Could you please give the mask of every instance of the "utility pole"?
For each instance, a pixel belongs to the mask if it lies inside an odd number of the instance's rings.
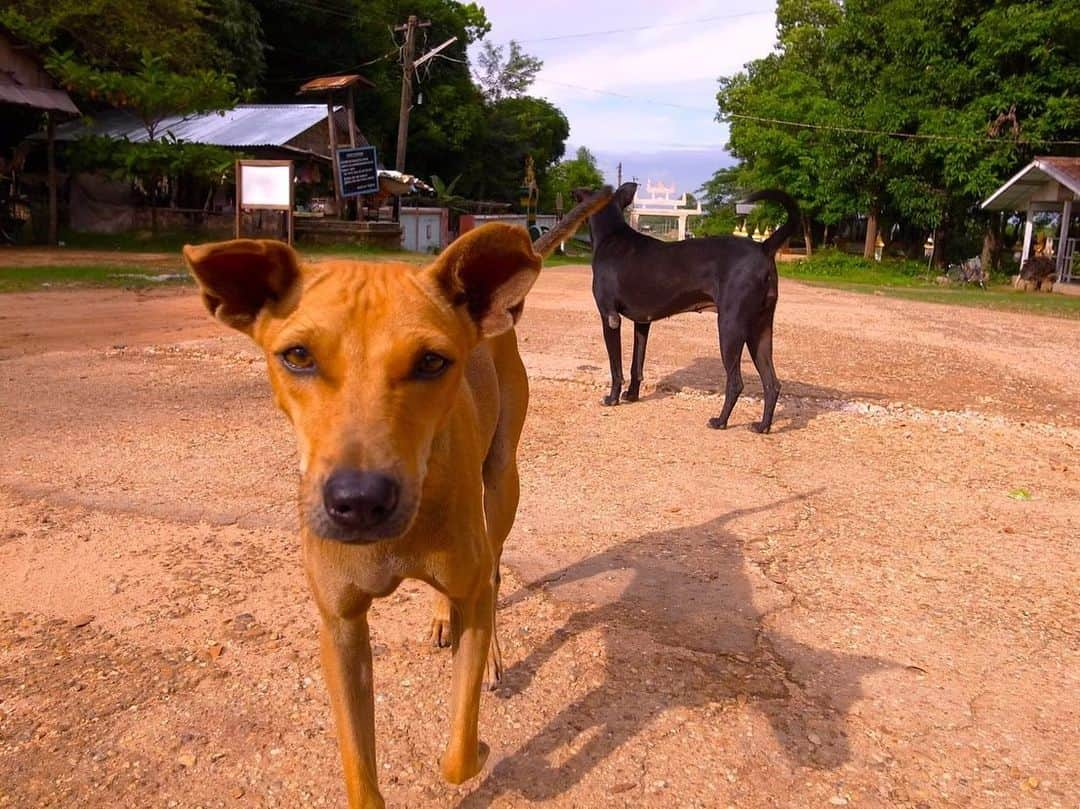
[[[620,161],[617,165],[617,183],[616,188],[621,187],[622,183],[622,162]]]
[[[412,74],[414,70],[415,44],[415,34],[417,28],[425,28],[431,25],[430,21],[419,22],[415,15],[410,15],[406,23],[396,27],[394,31],[405,31],[405,42],[403,50],[403,71],[395,168],[399,172],[404,172],[409,119],[412,103]]]

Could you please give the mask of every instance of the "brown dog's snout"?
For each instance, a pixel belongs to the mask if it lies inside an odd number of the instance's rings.
[[[364,530],[374,528],[385,522],[394,512],[399,502],[400,484],[393,478],[382,473],[347,469],[334,472],[326,481],[323,487],[323,500],[326,513],[339,527],[351,530]]]

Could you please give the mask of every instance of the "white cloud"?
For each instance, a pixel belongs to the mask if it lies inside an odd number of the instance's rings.
[[[571,124],[571,142],[606,151],[714,147],[726,141],[726,129],[715,122],[717,78],[737,72],[746,62],[768,55],[775,42],[774,0],[744,0],[719,4],[713,0],[672,0],[659,13],[654,0],[623,0],[619,2],[582,2],[578,0],[547,0],[539,13],[537,4],[526,5],[518,0],[491,0],[482,3],[493,26],[488,38],[498,43],[517,38],[526,50],[545,62],[533,91],[563,108]],[[638,27],[646,30],[575,37],[566,35]],[[671,25],[689,20],[703,21],[693,25]]]
[[[721,76],[737,72],[745,63],[768,53],[775,40],[773,15],[767,14],[737,20],[715,27],[710,26],[702,30],[670,29],[653,30],[637,36],[631,45],[608,42],[578,53],[546,58],[540,75],[549,81],[598,89],[643,94],[657,90],[669,89],[677,93],[682,83],[705,79],[713,82]]]

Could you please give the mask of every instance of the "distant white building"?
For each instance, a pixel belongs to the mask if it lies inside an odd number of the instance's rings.
[[[630,223],[633,228],[638,229],[639,217],[644,216],[657,216],[677,219],[677,239],[685,240],[687,221],[690,216],[704,216],[699,201],[694,208],[687,208],[687,197],[685,193],[680,197],[674,197],[676,189],[674,184],[668,185],[661,182],[654,183],[648,179],[645,188],[649,196],[643,198],[637,194],[630,208]]]

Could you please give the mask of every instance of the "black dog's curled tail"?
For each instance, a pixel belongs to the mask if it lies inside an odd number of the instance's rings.
[[[767,240],[762,243],[762,247],[769,256],[774,256],[780,248],[797,230],[801,221],[800,209],[794,199],[785,192],[773,189],[756,192],[747,197],[744,202],[770,201],[781,205],[787,213],[787,219]]]

